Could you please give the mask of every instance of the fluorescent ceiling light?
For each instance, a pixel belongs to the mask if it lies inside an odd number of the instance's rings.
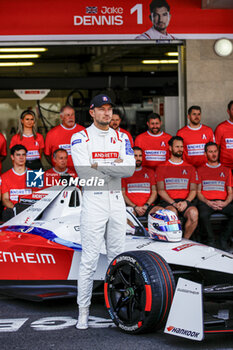
[[[23,59],[34,58],[38,58],[41,56],[38,54],[5,54],[1,55],[0,53],[0,59]]]
[[[0,52],[10,53],[13,52],[43,52],[47,51],[47,48],[44,48],[34,47],[32,48],[0,48]]]
[[[32,66],[35,64],[32,62],[3,62],[5,63],[1,62],[0,63],[0,67],[10,67],[25,66]]]
[[[178,57],[179,53],[177,52],[168,52],[164,54],[167,56],[174,56]]]
[[[176,64],[180,61],[173,59],[175,60],[143,60],[142,63],[145,64]]]

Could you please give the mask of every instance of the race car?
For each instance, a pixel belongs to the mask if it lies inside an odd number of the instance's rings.
[[[171,334],[202,341],[204,333],[233,331],[231,302],[233,298],[233,255],[199,243],[184,239],[172,239],[171,235],[151,233],[147,231],[133,213],[127,210],[127,225],[125,252],[116,257],[108,267],[105,246],[103,245],[97,269],[94,278],[94,291],[104,291],[106,307],[115,324],[124,331],[135,334],[160,329],[165,326],[165,332]],[[81,192],[76,186],[67,187],[57,186],[33,193],[31,198],[24,198],[21,204],[24,210],[8,221],[0,226],[0,293],[33,300],[40,300],[75,296],[77,292],[77,283],[79,272],[79,265],[82,247],[79,228],[82,197]],[[203,317],[204,304],[208,307],[208,303],[215,301],[220,307],[213,316]],[[229,309],[221,309],[223,303],[229,302]],[[174,228],[174,219],[170,218],[169,224]],[[152,223],[156,229],[157,223]],[[162,220],[158,216],[156,220]]]

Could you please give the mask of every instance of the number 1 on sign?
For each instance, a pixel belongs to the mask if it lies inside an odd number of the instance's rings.
[[[137,24],[141,24],[143,23],[142,8],[142,4],[136,4],[135,6],[130,9],[130,14],[134,14],[132,13],[137,12]]]

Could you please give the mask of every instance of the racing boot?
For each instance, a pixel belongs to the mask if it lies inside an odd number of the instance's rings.
[[[78,321],[76,325],[76,328],[79,329],[87,329],[88,327],[89,310],[89,307],[79,307],[79,314]]]

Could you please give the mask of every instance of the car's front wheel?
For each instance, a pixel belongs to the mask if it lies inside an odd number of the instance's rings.
[[[170,308],[175,287],[174,277],[169,266],[161,256],[151,251],[130,251],[119,255],[112,261],[107,270],[105,282],[105,300],[106,306],[112,319],[117,326],[126,332],[135,334],[144,332],[155,331],[163,327],[166,321]]]

